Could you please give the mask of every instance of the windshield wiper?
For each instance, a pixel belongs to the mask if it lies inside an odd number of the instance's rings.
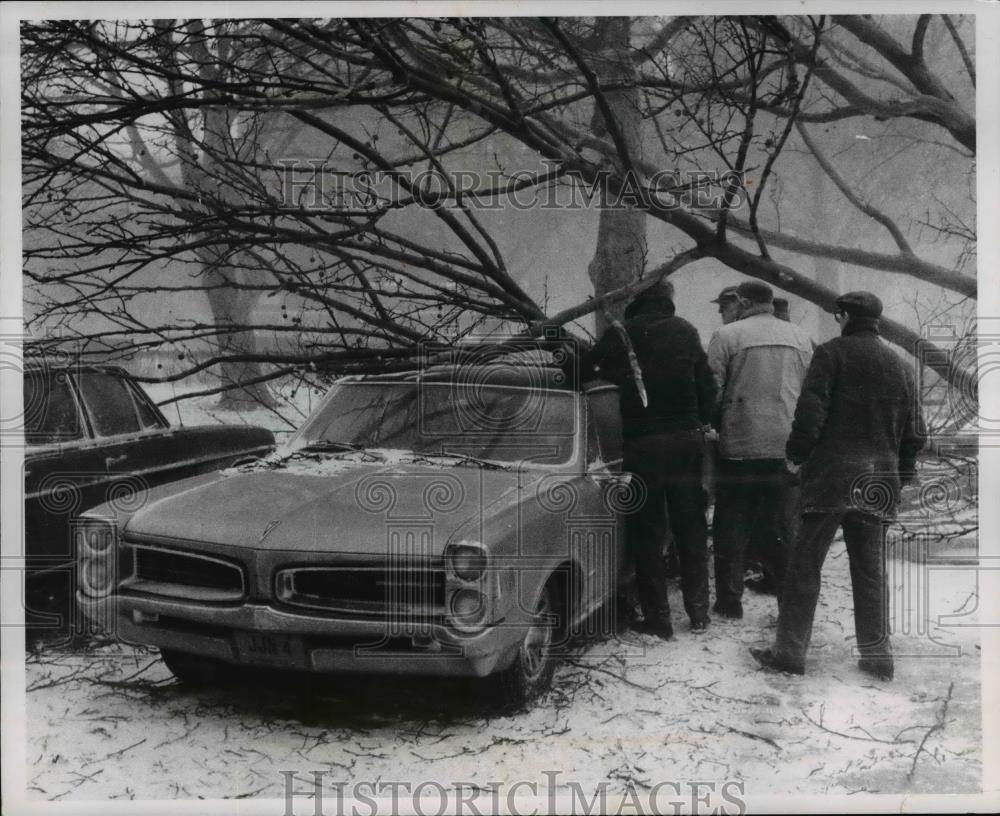
[[[343,441],[319,439],[308,443],[300,450],[329,451],[362,451],[366,449],[366,446],[358,443]]]
[[[468,454],[453,452],[425,452],[422,455],[428,458],[441,457],[455,459],[460,463],[474,464],[484,469],[507,470],[511,470],[511,465],[481,458],[472,456]]]

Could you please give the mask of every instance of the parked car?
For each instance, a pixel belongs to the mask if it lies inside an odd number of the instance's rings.
[[[66,580],[75,565],[72,530],[81,511],[106,502],[128,510],[141,505],[148,487],[228,466],[240,460],[262,456],[274,449],[274,434],[263,428],[233,424],[173,428],[144,391],[125,371],[118,367],[64,364],[56,366],[43,362],[28,362],[24,371],[25,493],[25,534],[27,573],[33,585],[45,583],[62,603],[37,615],[29,614],[29,624],[61,626],[51,612],[64,612],[73,596],[73,583]]]
[[[622,443],[617,388],[597,382],[581,390],[567,389],[557,368],[494,366],[445,366],[417,373],[350,378],[336,383],[288,444],[263,461],[153,489],[144,507],[130,514],[99,506],[86,514],[76,539],[80,558],[78,598],[93,616],[108,615],[122,640],[159,647],[167,666],[181,680],[208,683],[234,665],[311,671],[490,677],[503,704],[524,704],[549,686],[557,657],[569,636],[613,598],[620,564],[623,518],[633,487],[620,470]]]

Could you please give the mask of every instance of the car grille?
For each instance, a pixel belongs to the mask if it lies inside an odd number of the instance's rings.
[[[276,578],[277,596],[280,601],[289,605],[333,611],[350,616],[367,617],[393,616],[403,619],[423,619],[442,615],[444,611],[445,579],[443,568],[431,565],[390,567],[379,565],[375,566],[289,568],[279,571]]]
[[[236,565],[214,558],[197,554],[145,546],[133,546],[135,557],[134,578],[139,581],[229,592],[244,594],[243,571]]]

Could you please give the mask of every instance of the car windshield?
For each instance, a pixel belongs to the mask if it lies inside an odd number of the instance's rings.
[[[479,460],[509,463],[527,461],[549,464],[567,463],[573,456],[576,420],[574,394],[556,389],[447,383],[386,382],[370,383],[359,382],[336,384],[320,406],[288,443],[289,450],[307,448],[348,451],[368,448],[402,450],[425,456],[452,454],[456,462]]]

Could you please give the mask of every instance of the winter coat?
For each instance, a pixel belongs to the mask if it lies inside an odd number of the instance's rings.
[[[620,332],[613,327],[608,329],[580,364],[583,379],[597,374],[619,386],[624,437],[632,437],[697,428],[710,422],[715,398],[715,384],[697,331],[690,323],[676,315],[673,301],[666,297],[639,297],[628,308],[624,325],[637,358],[648,399],[648,407],[643,408]]]
[[[729,459],[783,459],[797,400],[812,354],[812,340],[797,326],[773,316],[766,305],[763,310],[721,327],[713,335],[709,344],[708,359],[717,380],[719,400],[716,422],[719,432],[719,456]]]
[[[795,412],[793,427],[786,448],[787,459],[802,464],[802,512],[842,511],[850,508],[881,517],[893,516],[901,485],[913,479],[916,455],[924,445],[924,425],[910,368],[879,339],[876,318],[854,318],[845,325],[842,335],[819,346],[814,355]]]

